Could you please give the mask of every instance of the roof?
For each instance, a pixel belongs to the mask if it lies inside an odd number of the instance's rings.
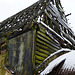
[[[69,27],[68,23],[67,22],[67,18],[66,20],[65,14],[61,5],[61,4],[60,0],[40,0],[38,1],[29,7],[12,16],[8,18],[2,22],[0,22],[0,40],[2,40],[2,42],[0,42],[1,43],[7,40],[8,38],[8,40],[17,36],[19,36],[19,35],[32,29],[39,28],[39,25],[43,25],[44,27],[48,29],[48,31],[49,31],[55,35],[59,38],[63,40],[65,40],[71,45],[74,47],[75,41],[74,39],[75,37],[70,28]],[[44,23],[43,20],[43,19],[46,20],[46,18],[44,17],[45,13],[46,15],[49,19],[50,20],[51,20],[54,25],[58,27],[57,28],[60,33],[60,34],[53,29],[51,29],[49,25]],[[65,29],[69,32],[68,33],[64,32],[65,30],[63,29],[62,31],[62,28],[67,28]],[[49,37],[51,35],[47,32],[46,32]],[[63,36],[64,34],[64,38],[65,37],[69,40],[64,39]],[[39,21],[40,19],[40,23]],[[70,31],[70,35],[69,33]],[[71,36],[73,37],[70,37]]]
[[[37,23],[38,18],[41,14],[42,16],[43,11],[44,12],[46,13],[45,9],[49,11],[50,11],[53,16],[58,17],[57,20],[62,24],[65,26],[69,26],[65,24],[67,23],[63,23],[65,22],[61,20],[61,16],[60,11],[63,12],[64,12],[62,7],[59,5],[61,5],[60,0],[55,2],[54,0],[52,2],[49,0],[40,0],[38,1],[29,7],[12,16],[8,18],[2,22],[0,24],[0,35],[1,37],[8,33],[11,33],[21,31],[25,31],[26,29],[30,29],[33,25],[33,23]],[[59,11],[56,5],[57,2],[60,4],[58,4],[61,9]],[[54,5],[51,3],[54,2]],[[62,15],[65,16],[65,14]],[[67,19],[65,18],[64,18],[65,20]]]
[[[75,59],[74,61],[75,57],[75,51],[72,50],[72,51],[62,55],[55,59],[51,62],[50,62],[43,72],[42,71],[40,75],[44,75],[54,72],[55,67],[57,70],[56,71],[57,75],[62,75],[71,74],[69,73],[74,74],[75,72]],[[63,64],[61,63],[63,62]],[[62,67],[61,65],[62,64]],[[61,66],[61,67],[60,68],[60,66]]]
[[[1,36],[7,33],[11,33],[15,31],[22,31],[23,26],[25,31],[26,28],[30,28],[33,22],[34,23],[38,17],[39,14],[40,16],[41,12],[40,13],[41,9],[43,12],[43,8],[41,8],[42,4],[43,4],[42,0],[40,1],[38,1],[29,7],[12,16],[8,18],[2,22],[0,24],[0,36]]]

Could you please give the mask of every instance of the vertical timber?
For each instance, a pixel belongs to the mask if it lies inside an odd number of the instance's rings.
[[[35,37],[33,36],[36,36],[36,30],[32,30],[30,31],[29,31],[21,35],[10,40],[9,41],[8,45],[9,55],[9,59],[8,57],[9,63],[11,68],[15,70],[15,72],[16,72],[20,75],[32,75],[32,72],[34,71],[32,71],[35,65],[34,61],[35,62],[34,52],[35,54],[35,46],[34,48],[35,44]]]

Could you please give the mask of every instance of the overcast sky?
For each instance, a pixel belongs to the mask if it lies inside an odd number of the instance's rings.
[[[75,0],[61,0],[62,5],[64,8],[65,13],[67,14],[71,13],[72,14],[68,17],[67,18],[69,19],[69,23],[72,23],[70,25],[74,32],[75,34]]]
[[[31,5],[37,1],[39,0],[0,0],[0,22],[13,15],[22,10]],[[67,14],[72,13],[72,15],[68,17],[69,21],[69,23],[72,23],[70,25],[74,32],[75,32],[74,20],[75,16],[75,9],[74,11],[75,7],[75,0],[61,0],[62,5],[64,8],[65,13]]]

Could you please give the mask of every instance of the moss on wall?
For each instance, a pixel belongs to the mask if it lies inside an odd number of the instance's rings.
[[[0,54],[0,75],[5,75],[6,73],[6,71],[4,65],[7,61],[8,57],[8,51],[4,50],[6,51],[2,53],[4,54]]]
[[[36,36],[36,30],[33,30],[29,31],[21,35],[10,40],[9,39],[8,48],[9,52],[9,56],[8,60],[10,64],[10,67],[16,71],[19,75],[32,75],[33,69],[34,65],[35,67],[35,61],[34,63],[35,59],[34,55],[35,53],[34,54],[35,48],[35,37],[33,36]]]

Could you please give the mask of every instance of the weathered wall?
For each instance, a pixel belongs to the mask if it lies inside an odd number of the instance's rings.
[[[4,66],[5,65],[3,64],[7,62],[8,53],[6,50],[4,53],[0,54],[0,75],[5,75],[6,71]]]
[[[10,40],[9,41],[8,45],[9,55],[8,60],[10,64],[10,67],[15,70],[18,74],[19,75],[32,75],[32,72],[33,68],[31,68],[35,65],[34,62],[35,61],[34,58],[35,60],[34,55],[34,47],[35,43],[34,45],[35,40],[35,36],[34,38],[36,31],[37,30],[32,30],[30,31],[29,31],[17,37]]]
[[[50,33],[52,32],[48,32],[52,35],[50,36],[48,36],[46,32],[47,31],[48,31],[45,27],[40,24],[39,27],[40,29],[37,31],[36,36],[36,44],[35,57],[35,64],[37,68],[40,64],[42,64],[45,59],[52,53],[60,49],[61,48],[60,44],[56,39],[58,38],[54,39],[56,38]],[[42,67],[39,68],[42,69]],[[38,68],[37,72],[39,70]],[[36,69],[36,68],[35,67],[35,69]]]

